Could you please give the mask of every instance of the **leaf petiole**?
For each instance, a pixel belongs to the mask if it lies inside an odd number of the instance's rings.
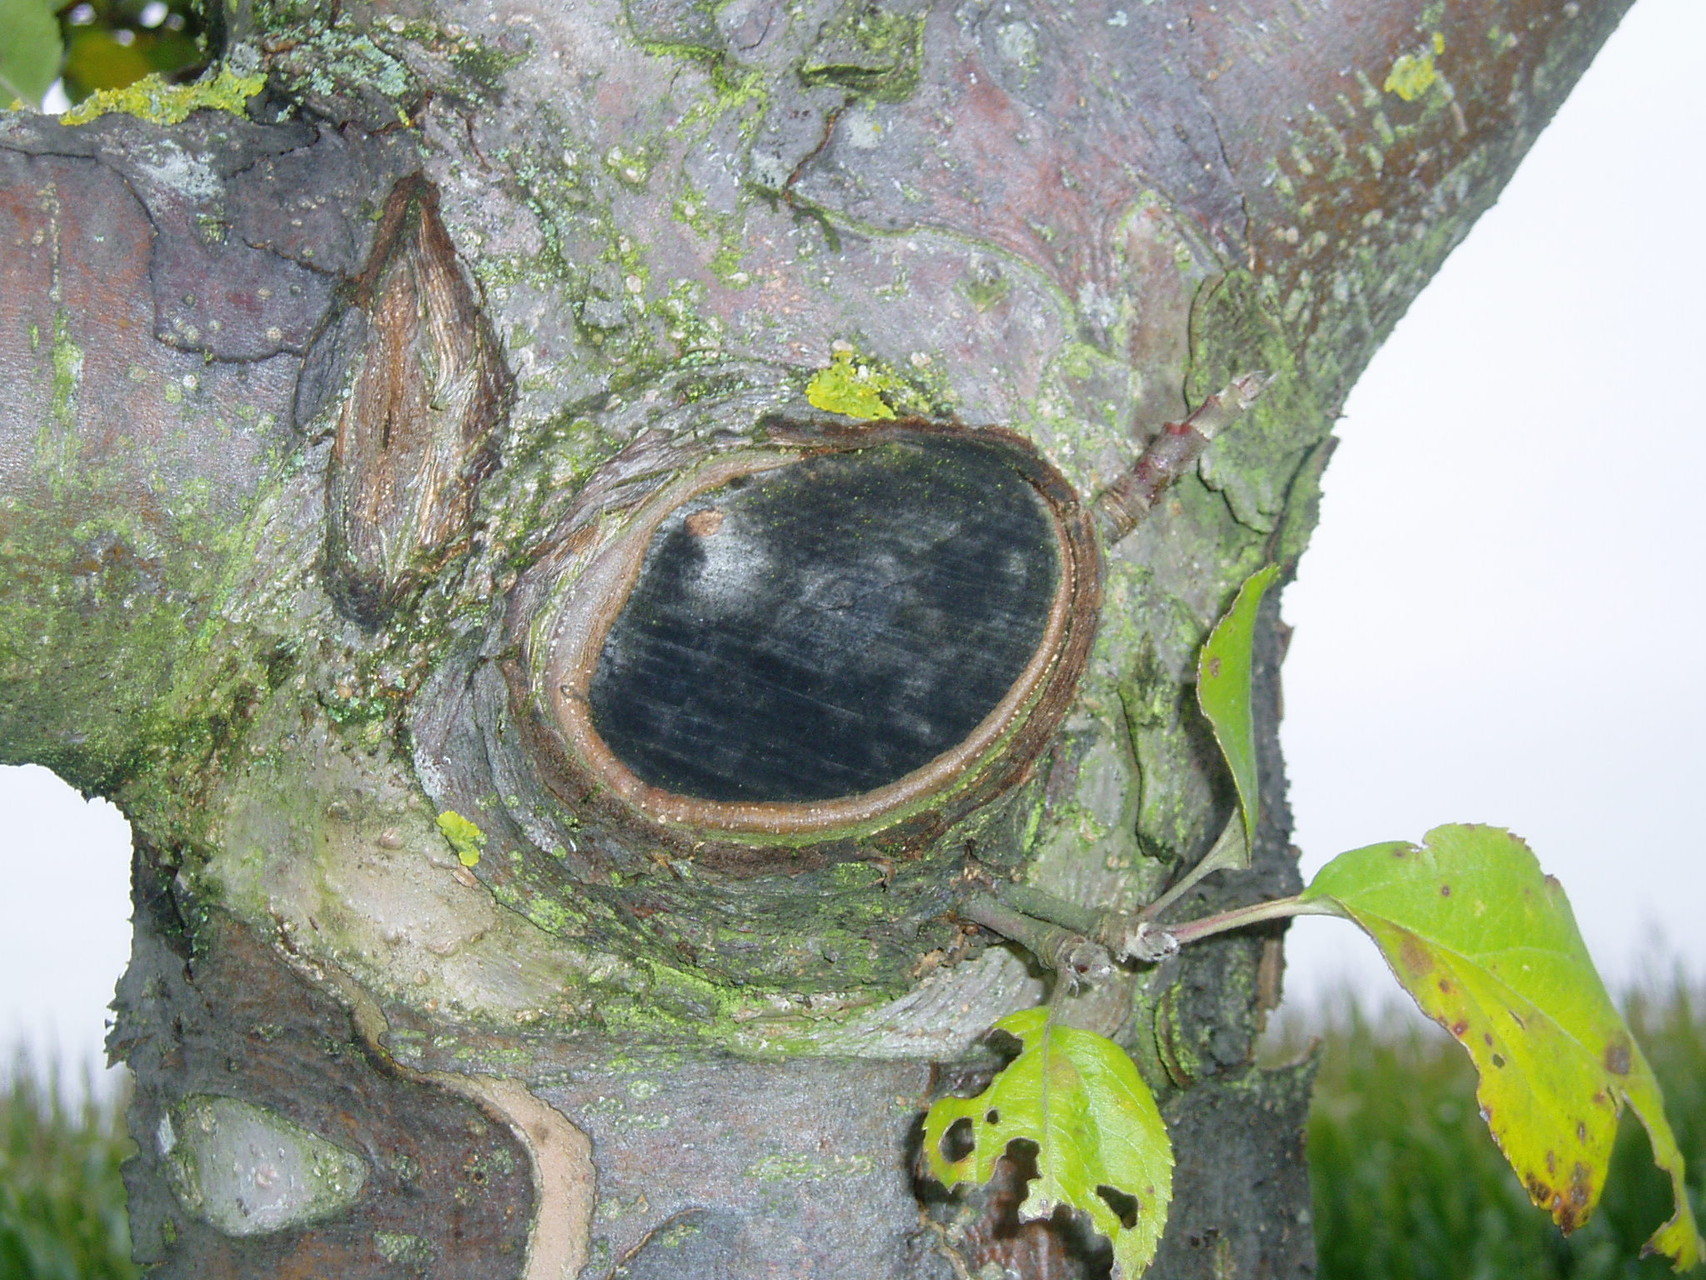
[[[1304,915],[1331,915],[1344,917],[1348,914],[1334,902],[1318,899],[1306,899],[1300,895],[1245,906],[1175,925],[1157,926],[1145,922],[1139,932],[1169,954],[1178,948],[1217,934],[1271,920]]]
[[[1198,863],[1174,885],[1153,902],[1140,910],[1136,918],[1140,921],[1151,921],[1208,875],[1220,870],[1247,870],[1250,865],[1249,849],[1243,822],[1239,814],[1234,814],[1214,844]]]

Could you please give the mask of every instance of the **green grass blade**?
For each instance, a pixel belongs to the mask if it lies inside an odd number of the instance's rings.
[[[43,1081],[37,1071],[20,1055],[11,1064],[9,1080],[0,1089],[0,1276],[7,1280],[134,1280],[140,1272],[130,1259],[130,1242],[120,1165],[132,1148],[122,1123],[123,1100],[87,1096],[74,1106],[56,1081]]]

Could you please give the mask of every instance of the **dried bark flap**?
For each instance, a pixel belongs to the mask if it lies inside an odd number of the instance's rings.
[[[818,457],[708,492],[672,513],[654,535],[638,579],[605,640],[589,691],[593,723],[614,754],[647,783],[678,794],[716,801],[808,802],[864,793],[895,781],[964,741],[1019,679],[1042,640],[1060,576],[1053,524],[1036,490],[996,450],[946,437]]]
[[[418,173],[400,182],[389,198],[370,262],[351,287],[350,308],[361,313],[365,326],[339,316],[324,330],[324,342],[361,334],[361,349],[348,356],[355,371],[336,413],[336,431],[328,478],[327,576],[335,598],[356,619],[374,625],[404,601],[466,541],[477,484],[495,463],[492,434],[509,407],[512,385],[498,342],[458,264],[453,246],[439,217],[436,189]]]

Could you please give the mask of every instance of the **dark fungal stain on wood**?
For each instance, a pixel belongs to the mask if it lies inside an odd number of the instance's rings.
[[[1025,669],[1042,640],[1061,571],[1050,514],[1035,490],[997,451],[967,439],[944,436],[816,457],[706,493],[665,521],[653,537],[636,583],[608,634],[589,689],[593,724],[618,759],[651,786],[711,801],[809,802],[860,794],[895,781],[962,742],[992,711]]]

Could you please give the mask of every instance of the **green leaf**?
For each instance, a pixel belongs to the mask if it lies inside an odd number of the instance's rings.
[[[1392,842],[1340,854],[1317,874],[1301,901],[1329,905],[1372,935],[1399,981],[1428,1015],[1447,1029],[1468,1051],[1479,1074],[1478,1101],[1494,1138],[1533,1199],[1567,1232],[1585,1221],[1600,1198],[1621,1107],[1627,1101],[1649,1133],[1655,1161],[1672,1178],[1676,1212],[1648,1241],[1647,1251],[1666,1253],[1680,1270],[1706,1260],[1706,1251],[1686,1197],[1684,1161],[1664,1113],[1660,1086],[1592,964],[1561,886],[1543,872],[1525,843],[1500,828],[1454,825],[1431,830],[1422,846]]]
[[[46,0],[0,0],[0,53],[0,109],[7,107],[13,98],[33,107],[39,107],[45,94],[59,74],[63,47],[54,5]]]
[[[993,1027],[1019,1038],[1024,1050],[975,1098],[944,1097],[933,1104],[925,1120],[923,1140],[929,1174],[950,1188],[962,1182],[988,1182],[1011,1141],[1026,1140],[1036,1144],[1038,1177],[1030,1183],[1018,1213],[1022,1222],[1048,1217],[1059,1204],[1087,1213],[1096,1229],[1113,1242],[1115,1280],[1137,1280],[1152,1258],[1163,1229],[1171,1194],[1172,1150],[1159,1110],[1128,1055],[1115,1043],[1091,1032],[1053,1024],[1045,1007],[1005,1016]],[[951,1128],[963,1120],[969,1128],[970,1151],[952,1160],[943,1147]]]
[[[1251,711],[1252,656],[1256,618],[1263,596],[1281,570],[1272,564],[1254,573],[1241,587],[1230,609],[1218,622],[1199,655],[1197,693],[1199,705],[1212,727],[1235,781],[1244,820],[1246,848],[1252,847],[1259,813],[1259,799],[1254,726]]]

